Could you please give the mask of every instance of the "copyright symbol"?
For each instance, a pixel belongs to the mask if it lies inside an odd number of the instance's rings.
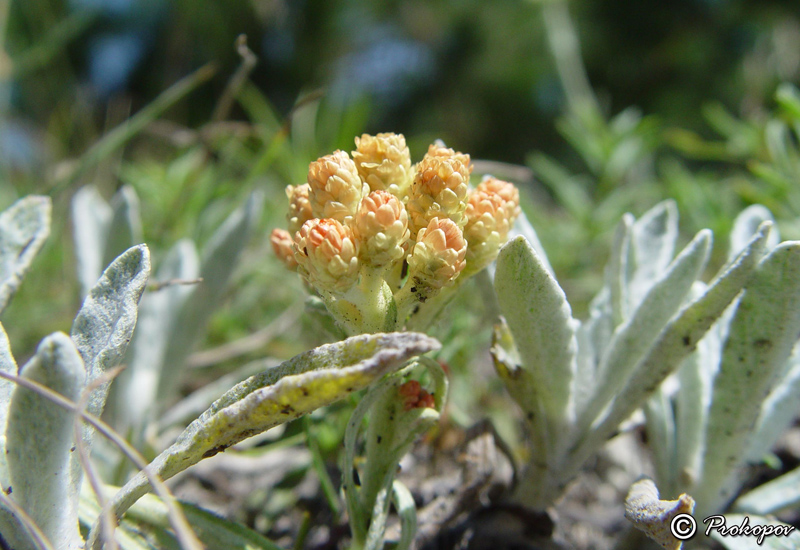
[[[690,514],[682,513],[677,515],[670,521],[670,532],[675,538],[682,541],[690,539],[695,535],[697,528],[696,520]]]

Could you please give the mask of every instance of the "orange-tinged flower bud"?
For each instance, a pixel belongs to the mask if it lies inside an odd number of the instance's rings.
[[[356,212],[363,195],[369,192],[369,187],[361,181],[355,164],[350,158],[347,152],[338,150],[333,153],[320,158],[309,165],[308,178],[308,183],[310,187],[310,203],[313,216],[321,219],[326,218],[335,219],[343,223],[348,222]]]
[[[318,290],[339,293],[347,291],[357,280],[359,271],[358,246],[349,228],[334,219],[313,219],[304,223],[294,237],[294,256],[298,264],[298,270],[305,279]]]
[[[490,177],[480,183],[476,189],[470,194],[466,210],[467,223],[464,229],[464,235],[468,243],[467,261],[470,265],[470,270],[482,268],[494,259],[503,243],[507,240],[510,229],[520,212],[519,201],[519,191],[513,184]]]
[[[288,231],[278,228],[274,228],[271,234],[270,239],[274,253],[288,268],[293,270],[297,268],[297,263],[294,256],[293,245],[293,240]]]
[[[405,246],[410,234],[408,227],[408,216],[404,206],[399,198],[388,191],[378,190],[370,193],[362,199],[359,209],[354,221],[353,230],[354,235],[360,246],[360,256],[364,263],[378,267],[387,265],[403,257],[406,250]]]
[[[310,187],[307,183],[297,186],[290,185],[286,187],[286,193],[289,200],[289,210],[287,216],[289,234],[293,234],[298,231],[304,223],[315,217],[312,213],[310,199],[309,201]]]
[[[434,156],[426,156],[417,166],[417,172],[411,190],[408,206],[411,233],[418,241],[417,232],[428,225],[433,218],[449,218],[460,228],[464,227],[466,220],[465,214],[469,179],[469,167],[456,157]]]
[[[453,282],[465,266],[465,257],[467,249],[467,244],[459,227],[449,218],[433,218],[426,227],[420,230],[412,252],[408,257],[409,275],[413,282],[433,288],[440,288]]]
[[[357,170],[363,181],[367,183],[372,191],[385,190],[400,198],[407,195],[413,176],[410,158],[410,153],[403,135],[391,133],[380,133],[375,136],[364,134],[359,138],[355,138],[356,149],[352,154]]]
[[[469,173],[472,173],[472,167],[470,159],[470,155],[455,151],[451,148],[446,147],[442,141],[438,140],[436,142],[430,145],[425,157],[453,158],[457,159],[464,165],[468,167]]]

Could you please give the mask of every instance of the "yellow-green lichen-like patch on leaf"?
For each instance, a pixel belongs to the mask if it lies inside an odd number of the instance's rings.
[[[0,214],[0,314],[5,309],[19,286],[33,259],[50,233],[51,201],[47,196],[29,196],[18,201]]]
[[[695,504],[691,496],[682,493],[677,500],[669,501],[659,499],[658,489],[651,479],[641,479],[632,485],[625,501],[625,516],[633,525],[666,550],[680,550],[682,542],[671,533],[671,525],[675,517],[681,514],[691,514]]]
[[[366,387],[387,373],[399,369],[411,358],[439,348],[439,343],[430,337],[417,333],[389,333],[356,336],[337,343],[325,345],[300,355],[274,368],[245,380],[228,391],[182,433],[174,444],[155,459],[148,467],[151,472],[166,479],[196,463],[256,434],[341,399],[354,392]],[[149,482],[141,472],[123,488],[114,500],[115,511],[119,515],[149,489]]]

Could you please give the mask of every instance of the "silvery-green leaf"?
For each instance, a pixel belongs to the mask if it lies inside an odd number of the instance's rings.
[[[548,440],[556,441],[561,433],[556,432],[571,423],[571,387],[576,368],[576,324],[563,291],[524,237],[520,236],[505,244],[498,255],[495,279],[495,287],[500,308],[508,324],[521,360],[520,369],[511,375],[515,382],[528,389],[526,400],[539,405],[520,404],[524,407],[540,407],[546,413],[546,421],[549,426]]]
[[[211,456],[240,441],[338,400],[369,385],[388,372],[399,368],[410,358],[439,348],[438,341],[418,333],[392,333],[355,336],[339,343],[325,345],[300,355],[272,369],[252,377],[229,390],[183,432],[172,446],[158,456],[148,468],[154,473],[166,479],[207,457]],[[139,473],[115,496],[115,510],[118,516],[149,489],[149,483],[143,474]]]
[[[125,185],[113,196],[109,204],[112,213],[105,237],[103,249],[103,260],[101,265],[108,265],[117,257],[129,248],[143,242],[139,199],[134,189],[129,185]]]
[[[648,446],[651,451],[655,468],[656,478],[662,491],[667,494],[672,494],[676,485],[675,474],[676,448],[676,436],[675,415],[671,399],[662,385],[645,403],[644,409],[646,421],[646,427],[648,439]]]
[[[779,527],[789,536],[764,536],[762,544],[758,542],[758,536],[738,536],[724,535],[717,529],[712,529],[709,535],[727,550],[752,550],[756,548],[766,550],[797,550],[800,546],[800,533],[794,527],[778,521],[759,516],[749,516],[737,514],[725,514],[724,519],[726,528],[730,528],[735,525],[742,525],[746,519],[750,527],[758,525]],[[698,528],[708,528],[708,524],[698,526]]]
[[[772,449],[782,434],[790,427],[800,410],[800,345],[796,344],[793,354],[787,362],[788,371],[775,386],[763,403],[758,421],[750,439],[748,457],[750,461],[757,462],[761,460],[765,452]]]
[[[632,258],[628,267],[629,275],[625,318],[629,317],[638,307],[653,285],[662,278],[662,274],[666,271],[673,257],[678,231],[678,217],[676,205],[673,200],[667,200],[655,206],[634,223],[631,229],[630,249]]]
[[[139,306],[137,327],[127,355],[127,369],[121,374],[116,387],[119,397],[115,402],[120,426],[141,427],[148,417],[159,414],[156,398],[161,377],[165,369],[175,368],[176,364],[166,364],[166,356],[175,336],[183,327],[177,323],[177,317],[186,300],[194,292],[191,285],[170,285],[155,291],[145,293]],[[173,245],[156,272],[155,281],[195,280],[199,274],[199,260],[193,241],[184,239]]]
[[[614,233],[610,257],[605,272],[605,285],[608,290],[611,308],[613,325],[615,327],[623,322],[625,318],[625,313],[628,296],[627,282],[628,264],[630,253],[630,243],[632,228],[635,222],[635,218],[627,212],[622,217]]]
[[[0,379],[0,490],[6,490],[8,486],[8,474],[7,467],[5,438],[7,419],[12,394],[15,388],[15,383],[5,379]],[[7,335],[2,324],[0,322],[0,371],[9,374],[16,375],[18,370],[16,362],[11,351]]]
[[[677,487],[693,487],[698,480],[701,468],[708,412],[711,400],[711,385],[720,361],[721,342],[719,322],[713,326],[699,342],[694,352],[686,358],[677,373],[680,388],[675,397],[676,431],[676,456],[673,466],[676,476]],[[698,298],[706,291],[706,285],[697,281],[693,290],[694,299]]]
[[[597,385],[597,371],[603,356],[604,352],[612,338],[614,330],[613,317],[610,300],[610,293],[608,287],[603,287],[602,291],[590,302],[588,319],[579,325],[576,333],[578,346],[577,361],[577,371],[574,381],[573,396],[575,403],[576,414],[580,415],[591,398]]]
[[[72,325],[71,336],[82,356],[87,370],[88,382],[92,381],[122,361],[136,323],[138,303],[146,285],[150,270],[149,249],[144,245],[139,245],[131,248],[115,260],[103,273],[86,298]],[[97,416],[101,415],[108,389],[108,382],[92,392],[87,411]]]
[[[628,396],[620,391],[627,381],[641,359],[647,354],[670,319],[680,307],[695,281],[704,268],[711,247],[711,233],[703,229],[675,259],[666,271],[649,290],[640,305],[629,319],[617,328],[603,358],[598,370],[598,385],[592,398],[583,412],[579,425],[587,429],[616,396],[626,400]]]
[[[211,315],[218,305],[241,255],[249,240],[251,233],[258,223],[264,198],[263,193],[256,191],[250,195],[245,204],[233,212],[215,232],[203,250],[200,271],[201,283],[192,287],[191,293],[187,296],[175,321],[163,362],[168,368],[162,369],[158,392],[158,398],[167,400],[172,397],[186,358],[196,345]]]
[[[780,511],[800,506],[800,466],[750,491],[735,501],[732,508],[738,512],[765,515],[775,514]]]
[[[5,309],[18,288],[33,259],[40,249],[49,234],[51,213],[51,200],[46,196],[28,196],[18,201],[0,214],[0,314]]]
[[[772,214],[766,207],[757,204],[749,206],[745,209],[736,217],[730,236],[729,260],[733,259],[747,244],[756,233],[759,227],[763,222],[768,221],[774,224],[774,220]],[[773,226],[767,242],[767,250],[770,250],[780,243],[780,234],[778,228]]]
[[[577,470],[643,402],[680,364],[690,354],[717,318],[721,315],[751,277],[756,266],[763,256],[767,237],[771,224],[764,223],[749,244],[735,260],[723,268],[702,296],[682,309],[667,325],[645,355],[636,366],[630,378],[620,393],[625,399],[615,399],[604,417],[586,430],[580,432],[570,452],[570,457],[562,475],[573,475]]]
[[[760,413],[762,402],[777,380],[800,333],[800,242],[786,242],[774,249],[759,265],[754,276],[747,284],[732,321],[724,348],[720,368],[714,381],[712,402],[708,420],[707,437],[701,480],[695,495],[702,510],[712,511],[732,497],[729,478],[746,457],[748,439]]]
[[[113,214],[112,209],[100,195],[95,186],[85,186],[76,192],[72,200],[72,220],[78,278],[84,296],[91,290],[102,272],[104,265],[104,254],[106,239]]]
[[[71,461],[74,444],[73,433],[74,415],[37,393],[19,386],[14,391],[8,417],[7,438],[7,457],[13,498],[35,522],[57,550],[79,550],[83,544],[78,527],[78,496]],[[21,376],[39,383],[76,402],[86,382],[86,373],[82,359],[71,339],[63,333],[55,333],[41,342],[34,357],[21,370]]]
[[[519,235],[523,236],[530,244],[540,259],[541,262],[551,275],[555,275],[535,230],[522,209],[509,234],[509,241]]]

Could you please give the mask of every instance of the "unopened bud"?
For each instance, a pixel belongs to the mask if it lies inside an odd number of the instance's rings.
[[[411,190],[408,206],[412,236],[416,238],[417,232],[428,225],[433,218],[449,218],[460,228],[464,227],[466,220],[465,213],[469,179],[469,167],[456,157],[434,156],[426,156],[417,166],[417,172]]]
[[[410,153],[403,135],[391,133],[380,133],[375,136],[364,134],[359,138],[355,138],[356,149],[352,154],[358,172],[363,181],[367,183],[371,191],[385,190],[400,198],[407,195],[413,176],[410,158]]]
[[[306,184],[295,186],[290,185],[286,187],[286,194],[289,200],[289,208],[287,216],[288,226],[289,233],[292,235],[298,231],[306,221],[314,218],[309,198],[310,192],[310,186]]]
[[[335,219],[313,219],[306,222],[295,236],[294,243],[294,256],[298,264],[298,271],[314,287],[322,291],[342,293],[348,290],[357,280],[359,271],[358,250],[357,242],[348,228]]]
[[[406,250],[405,246],[410,234],[408,227],[408,216],[404,206],[399,198],[387,191],[380,190],[372,192],[362,199],[353,227],[354,235],[360,246],[360,257],[366,263],[377,267],[387,265],[403,257]]]
[[[320,158],[309,165],[308,178],[308,183],[310,187],[310,203],[313,216],[322,219],[327,218],[334,219],[343,223],[348,222],[356,212],[363,195],[368,192],[368,187],[361,180],[355,165],[346,152],[338,150],[333,153]]]
[[[470,194],[466,210],[467,223],[464,229],[464,235],[468,244],[466,258],[471,271],[481,269],[495,258],[500,248],[506,241],[511,228],[520,211],[519,202],[519,191],[513,184],[490,177],[481,182],[475,190]]]
[[[412,252],[408,258],[410,284],[418,284],[437,289],[452,283],[464,268],[467,245],[460,228],[449,218],[434,218],[429,222],[428,226],[420,230]]]
[[[297,263],[294,256],[293,244],[293,240],[288,231],[278,228],[274,228],[271,234],[270,239],[273,250],[275,254],[289,269],[294,270],[297,268]]]

